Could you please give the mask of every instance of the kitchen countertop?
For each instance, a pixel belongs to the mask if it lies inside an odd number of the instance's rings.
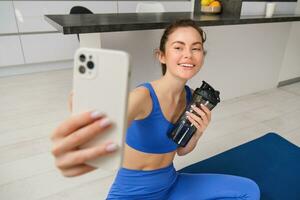
[[[209,26],[230,25],[247,24],[268,23],[285,22],[300,21],[300,15],[295,15],[291,14],[285,15],[275,15],[271,18],[267,18],[264,16],[237,16],[228,14],[214,15],[208,15],[190,12],[169,12],[164,13],[131,13],[99,14],[61,15],[45,15],[45,19],[59,31],[65,34],[93,33],[100,32],[132,31],[137,30],[141,30],[162,29],[169,25],[173,20],[186,18],[194,20],[200,26]]]

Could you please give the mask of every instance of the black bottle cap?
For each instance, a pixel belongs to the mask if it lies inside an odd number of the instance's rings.
[[[202,81],[202,83],[201,87],[196,89],[194,93],[201,96],[215,106],[216,105],[220,102],[220,96],[219,98],[220,92],[216,90],[206,82],[204,81]]]

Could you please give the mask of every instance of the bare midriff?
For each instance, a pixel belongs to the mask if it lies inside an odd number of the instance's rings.
[[[176,151],[171,152],[162,154],[158,154],[146,153],[136,150],[126,144],[125,143],[124,152],[124,157],[122,166],[125,168],[129,169],[138,170],[153,170],[163,168],[169,166],[173,161]]]

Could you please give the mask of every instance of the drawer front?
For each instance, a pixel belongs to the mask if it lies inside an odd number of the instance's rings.
[[[22,43],[25,59],[25,63],[51,62],[52,61],[66,60],[73,59],[74,54],[77,48],[79,48],[79,43],[76,35],[63,35],[60,33],[51,33],[47,34],[20,35]]]
[[[163,6],[165,10],[165,12],[190,12],[193,10],[191,6],[192,6],[190,1],[160,1],[159,4],[160,2]],[[134,13],[136,12],[136,8],[138,3],[142,3],[143,1],[119,1],[118,4],[118,8],[119,8],[118,12],[121,13]],[[145,1],[143,2],[147,3],[147,1]]]
[[[0,1],[0,23],[1,21],[0,30],[0,34],[5,33],[17,33],[18,31],[15,18],[13,5],[12,1]]]
[[[24,64],[24,60],[21,47],[19,36],[1,36],[0,39],[0,67],[14,65]]]
[[[29,32],[52,31],[56,31],[56,29],[51,26],[44,18],[44,15],[49,14],[69,14],[70,10],[73,6],[83,6],[89,9],[95,13],[117,13],[117,1],[14,1],[16,15],[17,17],[17,21],[19,28],[19,32]]]

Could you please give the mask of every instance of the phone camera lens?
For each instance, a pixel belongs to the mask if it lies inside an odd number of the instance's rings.
[[[85,62],[86,58],[84,54],[81,54],[79,57],[79,58],[81,62]]]
[[[94,67],[94,63],[92,61],[88,61],[87,63],[87,67],[90,69],[93,69]]]
[[[82,74],[84,74],[86,70],[84,66],[80,66],[79,68],[79,72]]]

